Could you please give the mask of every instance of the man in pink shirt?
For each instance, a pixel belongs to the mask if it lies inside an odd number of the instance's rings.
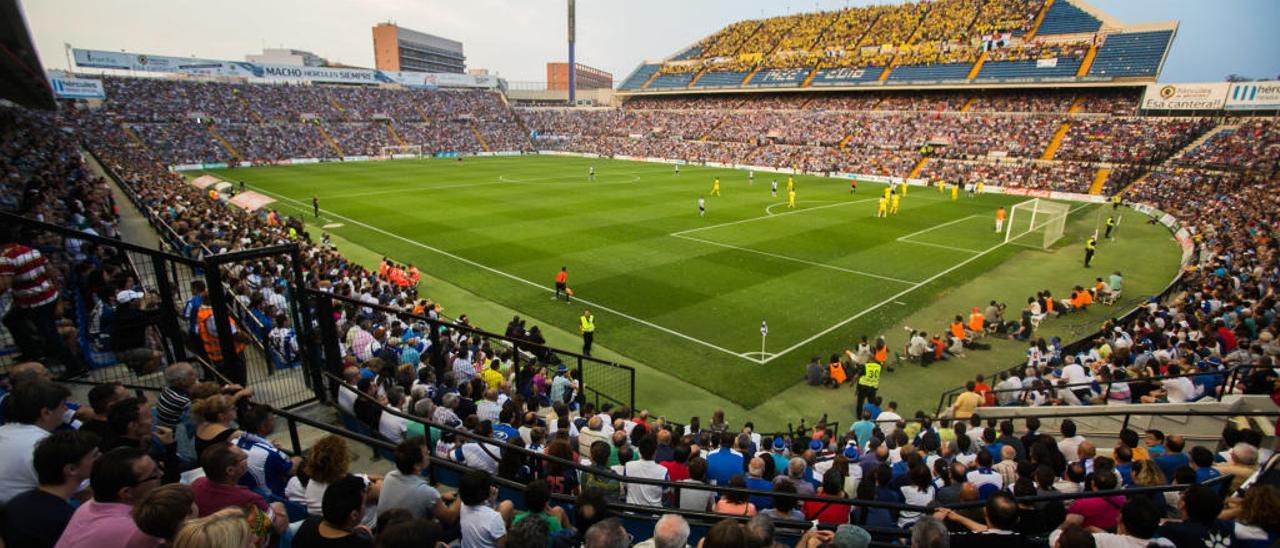
[[[129,447],[121,447],[105,453],[95,462],[90,475],[90,483],[95,497],[77,509],[57,544],[56,548],[151,548],[159,545],[163,539],[148,536],[138,529],[131,516],[132,507],[160,484],[164,471],[142,450]]]
[[[269,507],[263,496],[237,483],[248,470],[247,455],[240,447],[230,443],[224,442],[209,447],[201,454],[201,462],[205,477],[197,479],[191,484],[200,517],[204,517],[226,508],[231,507],[243,509],[250,506],[256,507],[270,517],[277,533],[282,533],[288,525],[287,513],[282,503],[274,502]]]

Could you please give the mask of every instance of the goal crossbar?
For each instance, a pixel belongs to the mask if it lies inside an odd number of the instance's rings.
[[[385,157],[397,158],[398,157],[422,157],[423,150],[421,145],[391,145],[380,147],[381,154]]]
[[[1047,249],[1064,236],[1066,221],[1070,211],[1070,205],[1037,198],[1033,198],[1016,204],[1010,208],[1008,223],[1005,233],[1005,243]]]

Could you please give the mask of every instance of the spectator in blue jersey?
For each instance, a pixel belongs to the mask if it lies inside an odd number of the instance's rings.
[[[197,314],[207,296],[207,291],[205,283],[199,280],[191,281],[191,291],[192,295],[184,304],[182,314],[187,323],[187,330],[188,338],[190,342],[189,346],[200,351],[204,348],[199,335],[199,323],[197,319]]]
[[[267,337],[270,349],[276,359],[279,367],[292,367],[301,363],[301,355],[295,330],[289,324],[288,316],[282,313],[277,315],[273,326],[270,330]]]
[[[708,466],[707,479],[708,483],[714,485],[727,485],[728,481],[735,475],[742,474],[746,467],[744,455],[734,446],[735,436],[727,432],[723,432],[718,435],[720,447],[717,451],[711,452],[707,457]]]
[[[749,462],[745,482],[746,488],[764,491],[771,491],[774,483],[764,478],[765,463],[763,459],[759,457],[754,457]],[[771,495],[752,495],[749,499],[750,503],[754,504],[758,511],[762,511],[771,507],[773,503]]]
[[[1197,483],[1202,483],[1221,475],[1221,473],[1213,467],[1214,461],[1213,453],[1209,449],[1202,446],[1196,446],[1191,449],[1189,457],[1191,469],[1195,470]]]
[[[1160,467],[1166,478],[1173,478],[1177,469],[1181,467],[1189,465],[1189,456],[1184,452],[1185,444],[1185,439],[1180,435],[1174,434],[1166,437],[1165,442],[1165,453],[1154,458],[1155,463]]]
[[[296,474],[302,462],[302,457],[288,455],[267,438],[274,430],[274,416],[268,406],[254,405],[239,414],[238,421],[241,430],[238,445],[247,455],[247,471],[240,479],[239,483],[265,496],[273,496],[285,499],[285,489],[290,478]]]

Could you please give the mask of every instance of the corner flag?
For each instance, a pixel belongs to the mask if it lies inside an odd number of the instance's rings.
[[[762,336],[767,336],[768,330],[767,322],[764,320],[762,320],[761,328],[761,332]]]

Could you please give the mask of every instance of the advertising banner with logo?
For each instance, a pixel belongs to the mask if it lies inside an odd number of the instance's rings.
[[[105,93],[102,81],[94,79],[89,79],[62,77],[52,77],[49,82],[56,98],[65,99],[105,99]]]
[[[1280,81],[1263,81],[1229,84],[1230,88],[1226,98],[1225,106],[1226,110],[1280,110]]]
[[[1217,110],[1222,109],[1227,96],[1229,84],[1225,83],[1191,83],[1187,84],[1148,84],[1143,97],[1142,108],[1148,110]]]

